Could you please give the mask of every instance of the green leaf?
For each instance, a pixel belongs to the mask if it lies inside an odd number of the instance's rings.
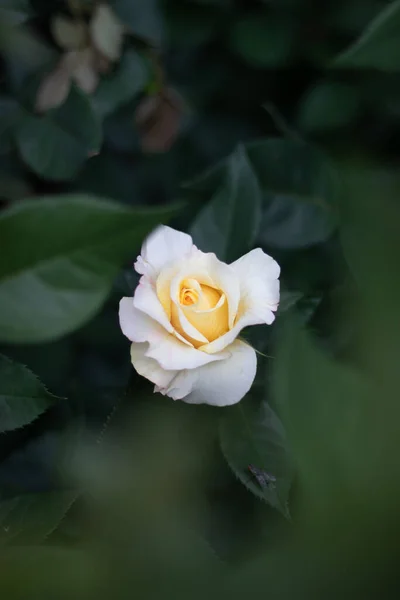
[[[132,34],[155,45],[160,45],[163,37],[163,25],[158,0],[146,0],[146,4],[141,0],[112,0],[111,5],[119,17]]]
[[[303,248],[323,242],[329,238],[336,225],[334,210],[337,188],[335,173],[323,155],[315,148],[306,143],[287,139],[271,138],[258,142],[251,143],[246,146],[249,158],[257,175],[264,194],[262,219],[259,231],[258,242],[263,246],[285,249],[296,249]]]
[[[359,100],[356,88],[350,85],[336,82],[323,82],[318,84],[309,91],[300,103],[298,121],[299,128],[307,132],[316,132],[345,127],[357,117],[359,106]]]
[[[17,146],[24,161],[35,173],[45,178],[56,181],[72,179],[77,173],[86,159],[93,153],[98,152],[101,144],[101,125],[95,114],[90,101],[85,94],[73,86],[65,103],[59,107],[49,111],[45,116],[37,116],[27,113],[19,124],[16,134]]]
[[[302,489],[312,496],[308,499],[323,512],[328,507],[335,513],[342,501],[348,516],[349,505],[360,506],[359,502],[371,497],[372,487],[381,494],[378,478],[382,470],[387,479],[385,465],[390,463],[394,467],[391,456],[384,456],[386,439],[390,434],[389,422],[398,423],[398,411],[390,398],[386,402],[385,391],[376,389],[373,379],[351,367],[333,359],[324,350],[294,319],[288,320],[280,333],[276,359],[274,363],[274,393],[299,470]],[[397,435],[394,424],[392,431],[393,441],[397,446]],[[368,346],[373,346],[373,333],[371,338],[365,338]],[[395,412],[388,422],[387,408]],[[393,482],[390,478],[390,493],[393,494]],[[377,397],[382,399],[377,412]]]
[[[5,342],[20,343],[38,343],[58,338],[76,329],[96,314],[106,299],[118,270],[126,260],[133,260],[145,236],[157,225],[168,220],[176,211],[176,207],[161,209],[130,209],[109,201],[79,194],[21,201],[0,214],[0,238],[2,242],[2,253],[0,257],[0,339]]]
[[[400,70],[400,0],[397,0],[387,5],[375,19],[373,19],[360,38],[345,51],[338,56],[333,62],[331,66],[342,68],[373,68],[384,71],[392,72]]]
[[[5,500],[0,500],[0,545],[14,545],[37,544],[43,542],[58,526],[78,496],[78,491],[52,491],[41,493],[30,493]]]
[[[280,300],[278,310],[280,314],[288,310],[297,305],[300,300],[304,297],[304,293],[300,291],[291,291],[284,289],[280,289]]]
[[[22,113],[20,106],[14,98],[3,95],[0,98],[0,138],[1,142],[0,149],[1,154],[9,152],[12,147],[14,131],[17,125]]]
[[[305,248],[325,241],[330,237],[336,226],[336,218],[335,209],[338,184],[335,171],[322,153],[313,146],[301,141],[277,138],[266,139],[245,144],[244,149],[262,192],[262,215],[256,242],[262,246],[289,249]],[[215,193],[220,193],[229,175],[229,158],[222,161],[191,181],[185,183],[184,187],[191,195],[205,200]],[[222,198],[217,200],[222,204]]]
[[[132,50],[128,50],[124,55],[120,63],[114,72],[109,76],[102,79],[92,99],[96,111],[99,116],[103,118],[133,99],[142,92],[146,85],[149,77],[148,69],[144,59],[136,52]]]
[[[293,28],[290,22],[273,17],[255,14],[241,19],[233,26],[230,37],[230,47],[234,52],[238,54],[251,65],[255,67],[268,68],[281,66],[287,62],[291,54],[293,39]]]
[[[0,0],[0,20],[5,19],[9,24],[14,25],[18,25],[26,21],[33,15],[33,11],[31,5],[30,0]]]
[[[177,45],[202,45],[208,42],[217,29],[219,12],[212,7],[206,5],[198,6],[193,3],[168,7],[165,17],[169,44]]]
[[[230,262],[238,258],[251,249],[257,234],[261,213],[261,193],[257,179],[243,147],[239,146],[235,152],[230,156],[225,184],[218,191],[197,217],[190,230],[195,242],[202,250],[215,252],[221,259]]]
[[[44,386],[39,380],[27,367],[15,362],[0,354],[0,433],[17,429],[29,424],[50,407],[55,402],[57,398],[48,392]]]
[[[285,432],[279,419],[267,402],[256,403],[250,400],[246,400],[228,408],[220,424],[220,440],[222,451],[229,466],[243,484],[253,493],[281,512],[285,517],[289,517],[288,501],[293,475],[293,469],[287,448]],[[255,466],[277,480],[263,489],[249,470],[249,465]]]
[[[182,187],[184,190],[188,190],[200,195],[208,195],[213,193],[223,182],[226,175],[227,159],[224,159],[190,180],[183,182]]]

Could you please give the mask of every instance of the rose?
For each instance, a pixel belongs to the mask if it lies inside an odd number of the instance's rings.
[[[260,324],[272,324],[279,301],[279,265],[258,247],[230,265],[222,262],[212,253],[203,253],[194,245],[191,236],[161,225],[148,237],[134,266],[142,276],[132,299],[124,296],[120,303],[119,319],[122,332],[131,342],[131,361],[137,372],[155,384],[154,390],[172,398],[190,403],[204,403],[221,406],[237,403],[250,389],[256,373],[256,352],[251,346],[236,338],[245,326]]]

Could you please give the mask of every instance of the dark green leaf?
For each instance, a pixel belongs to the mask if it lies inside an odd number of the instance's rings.
[[[2,213],[0,217],[0,235],[3,251],[0,257],[0,339],[7,342],[17,342],[36,343],[57,338],[77,328],[94,315],[102,305],[108,294],[119,268],[125,260],[134,258],[145,236],[159,223],[167,221],[175,211],[176,207],[165,209],[129,209],[112,202],[84,195],[71,195],[22,201]]]
[[[0,545],[14,545],[37,544],[42,542],[55,530],[78,496],[78,491],[53,491],[41,493],[30,493],[9,499],[0,501]]]
[[[39,380],[27,367],[15,362],[0,354],[0,433],[20,428],[30,423],[49,408],[55,402],[56,397],[49,393]]]
[[[359,105],[359,101],[356,88],[350,85],[334,82],[323,82],[318,84],[309,91],[300,104],[298,120],[298,124],[301,129],[308,132],[317,132],[346,126],[354,120],[357,116]]]
[[[337,183],[330,165],[319,151],[310,145],[292,140],[270,138],[264,141],[251,143],[246,146],[249,158],[257,175],[264,194],[262,218],[258,240],[261,245],[285,249],[303,248],[325,241],[332,233],[335,227],[335,217],[333,209],[335,204]]]
[[[27,20],[31,17],[33,13],[31,5],[30,0],[0,0],[0,20],[5,19],[9,23],[13,25],[17,25]]]
[[[200,45],[206,43],[212,36],[216,29],[216,23],[219,13],[208,6],[197,6],[194,4],[178,4],[175,8],[173,4],[166,13],[166,26],[168,34],[168,40],[170,44],[179,45]]]
[[[74,177],[86,159],[93,153],[98,152],[101,142],[101,126],[87,96],[73,86],[65,103],[58,108],[51,110],[44,116],[37,116],[27,113],[19,124],[16,139],[20,154],[25,162],[34,172],[43,177],[52,180],[67,180]]]
[[[122,21],[134,35],[147,41],[155,45],[158,45],[162,42],[163,32],[162,20],[160,12],[158,0],[146,0],[146,4],[141,0],[112,0],[111,4],[116,13]]]
[[[131,100],[141,93],[146,85],[149,77],[147,66],[143,58],[136,52],[132,50],[128,50],[123,57],[115,72],[111,75],[102,79],[93,97],[93,102],[97,113],[103,118]]]
[[[227,164],[227,160],[224,159],[204,172],[192,179],[183,183],[182,185],[183,189],[195,192],[194,193],[208,195],[214,193],[222,184],[226,176]]]
[[[238,258],[251,249],[257,234],[261,212],[261,194],[257,179],[243,147],[239,146],[231,156],[229,161],[225,183],[200,213],[191,228],[191,233],[195,242],[204,251],[211,251],[216,253],[220,259],[230,262]]]
[[[286,311],[295,306],[303,297],[304,293],[300,291],[292,291],[281,289],[280,292],[280,299],[278,311],[281,313]]]
[[[1,142],[0,149],[1,154],[9,151],[12,146],[14,131],[22,114],[20,106],[16,100],[11,97],[5,96],[0,96],[0,138]]]
[[[264,140],[245,144],[244,148],[262,192],[262,213],[257,242],[262,246],[289,249],[305,248],[325,241],[332,233],[336,225],[335,209],[337,189],[336,174],[322,153],[312,146],[301,141],[277,138],[268,138]],[[223,206],[223,195],[229,175],[229,159],[226,159],[191,181],[186,183],[184,187],[196,197],[205,199],[215,193],[216,197],[210,202]],[[203,238],[213,239],[205,232]],[[210,226],[215,228],[218,220]],[[204,211],[212,209],[207,207]]]
[[[362,35],[357,41],[335,59],[332,66],[342,68],[373,68],[385,71],[398,71],[400,68],[400,0],[397,0],[388,4],[386,8],[371,22]]]
[[[264,500],[289,518],[288,499],[293,475],[293,471],[287,448],[285,433],[279,419],[267,402],[255,403],[248,399],[233,406],[225,409],[226,413],[222,419],[220,427],[220,440],[222,451],[230,467],[243,484],[258,497]],[[249,465],[255,466],[277,480],[263,488],[254,477],[249,469]]]
[[[267,68],[280,66],[288,61],[292,49],[293,37],[293,29],[290,22],[279,20],[270,16],[254,15],[240,19],[234,26],[231,32],[230,41],[230,48],[253,66]]]

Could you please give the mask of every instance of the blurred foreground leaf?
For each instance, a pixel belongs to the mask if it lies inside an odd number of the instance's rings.
[[[27,367],[15,362],[0,354],[0,433],[16,429],[24,426],[30,423],[49,408],[58,398],[49,393],[39,380]]]
[[[253,493],[281,512],[285,517],[289,517],[288,499],[293,476],[293,470],[287,449],[285,432],[279,419],[267,402],[253,403],[248,399],[227,409],[221,421],[220,430],[220,439],[222,451],[230,467],[242,483]],[[265,472],[276,481],[272,481],[263,488],[249,471],[249,466],[253,466]]]
[[[342,68],[374,68],[380,70],[392,72],[400,70],[400,0],[397,0],[388,4],[376,18],[371,22],[362,35],[356,42],[334,60],[332,66]]]
[[[5,342],[36,343],[58,338],[76,329],[93,316],[102,305],[108,294],[115,276],[125,260],[133,259],[144,238],[154,226],[168,220],[175,211],[176,207],[165,209],[130,209],[106,200],[84,195],[69,195],[23,201],[3,212],[0,217],[0,233],[3,251],[0,261],[0,339]]]

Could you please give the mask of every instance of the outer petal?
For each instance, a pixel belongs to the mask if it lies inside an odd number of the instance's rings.
[[[259,248],[253,250],[236,261],[232,265],[240,280],[240,288],[241,302],[245,302],[247,308],[259,313],[260,321],[269,324],[267,318],[263,318],[266,314],[266,310],[273,311],[277,310],[279,299],[279,284],[278,279],[280,275],[280,268],[277,262]]]
[[[275,318],[274,312],[278,308],[280,293],[279,278],[280,268],[277,262],[258,248],[245,255],[231,265],[239,278],[240,288],[240,299],[236,322],[233,328],[224,335],[209,344],[202,346],[201,350],[208,353],[219,352],[231,344],[244,327],[260,324],[272,324]]]
[[[211,362],[223,360],[229,356],[229,352],[223,352],[212,354],[207,354],[185,344],[179,340],[172,334],[168,334],[160,328],[160,333],[157,338],[153,335],[149,348],[146,353],[146,356],[155,359],[163,369],[172,370],[195,369]]]
[[[141,274],[145,275],[154,281],[161,270],[164,266],[173,261],[179,261],[191,252],[195,248],[191,237],[187,234],[178,231],[166,226],[160,226],[153,231],[144,242],[141,250],[141,254],[138,258],[134,266],[136,271]]]
[[[133,305],[138,309],[156,321],[169,332],[173,332],[173,327],[169,321],[165,312],[158,298],[155,290],[151,282],[144,277],[142,277],[135,291],[133,299]]]
[[[131,346],[131,361],[133,366],[138,373],[149,380],[156,385],[157,388],[163,388],[170,385],[171,382],[178,372],[176,371],[167,371],[161,368],[155,360],[147,357],[145,354],[148,348],[148,344],[144,343],[133,343]]]
[[[155,321],[134,306],[131,298],[124,297],[120,302],[119,316],[121,329],[125,336],[133,342],[148,342],[145,351],[145,356],[156,361],[161,368],[169,371],[186,369],[190,370],[214,361],[221,361],[229,356],[229,352],[224,352],[208,355],[179,340],[175,335],[169,333]]]
[[[156,343],[160,336],[160,330],[162,333],[162,329],[159,324],[141,311],[134,307],[133,302],[133,298],[129,297],[125,297],[121,299],[119,307],[119,320],[121,329],[124,335],[132,342],[149,342],[154,340]]]
[[[214,362],[194,370],[181,372],[173,379],[168,387],[160,391],[176,400],[180,399],[187,403],[198,404],[208,404],[218,406],[225,406],[234,404],[240,401],[249,390],[255,378],[257,362],[255,350],[242,341],[236,340],[228,349],[229,357],[222,361]]]

